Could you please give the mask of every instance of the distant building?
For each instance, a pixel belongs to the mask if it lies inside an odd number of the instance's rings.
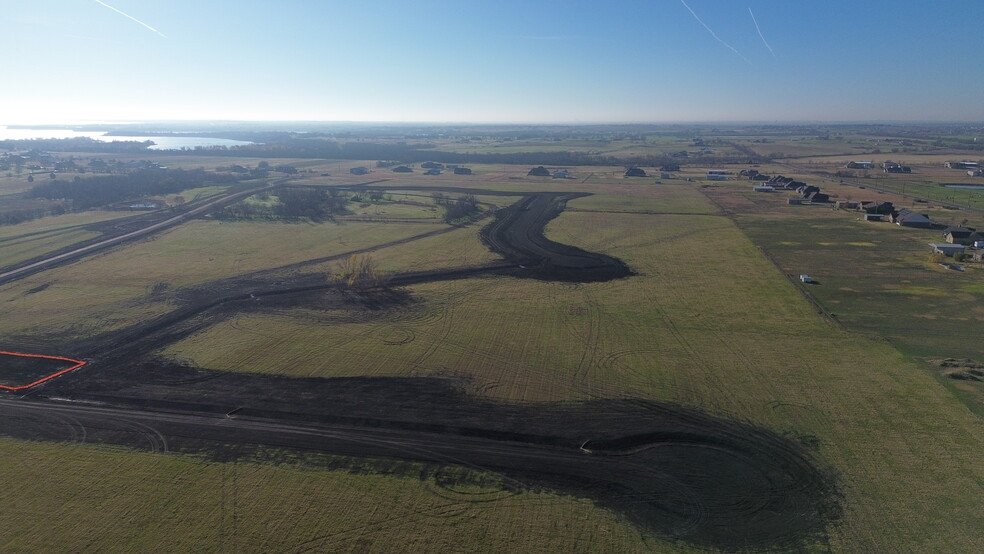
[[[870,214],[880,214],[887,215],[892,213],[895,209],[891,201],[864,201],[860,203],[860,209]]]
[[[355,167],[350,169],[350,173],[356,175],[364,175],[369,173],[369,169],[368,168],[363,166],[358,166],[360,167]]]
[[[964,253],[966,249],[963,245],[933,243],[929,243],[934,253],[938,253],[947,256],[952,256],[959,253]]]
[[[427,169],[429,170],[423,174],[425,175],[439,175],[442,173],[441,169],[437,168],[430,168],[432,169]]]
[[[801,198],[788,198],[787,200],[787,204],[790,205],[802,205],[803,203],[803,199]]]
[[[768,185],[758,185],[753,187],[753,191],[758,192],[774,192],[775,189],[772,186]]]
[[[890,173],[911,173],[911,167],[907,166],[891,161],[883,162],[882,166],[885,172]]]
[[[557,179],[568,179],[569,177],[569,172],[566,170],[557,170],[559,171],[555,171],[552,175],[552,178]]]
[[[796,189],[799,194],[804,198],[809,198],[811,195],[820,191],[820,189],[818,186],[810,185],[802,185]]]
[[[875,213],[868,213],[864,214],[864,221],[884,221],[885,217],[885,214]]]
[[[846,164],[846,168],[857,169],[872,169],[874,166],[874,162],[870,161],[851,161]]]
[[[550,171],[543,166],[539,166],[530,170],[527,174],[529,176],[550,176]]]
[[[646,177],[647,175],[645,171],[637,167],[633,167],[626,170],[624,174],[625,177]]]
[[[471,169],[463,167],[455,167],[453,171],[455,175],[472,175],[473,173]]]
[[[423,168],[430,169],[443,169],[444,165],[442,164],[430,161],[428,161],[421,164],[422,169]]]
[[[974,228],[956,227],[948,227],[943,230],[942,235],[948,243],[952,244],[971,245],[983,238]]]
[[[409,173],[413,172],[413,169],[407,166],[403,165],[396,167],[392,169],[393,172],[402,173]]]
[[[955,169],[976,169],[980,166],[977,162],[969,161],[962,161],[956,162],[952,161],[944,162],[944,167]]]
[[[920,228],[931,228],[934,222],[925,215],[907,209],[903,209],[892,217],[892,222],[900,226]]]

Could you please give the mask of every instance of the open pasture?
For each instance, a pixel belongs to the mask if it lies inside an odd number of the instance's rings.
[[[910,357],[929,335],[914,325],[908,344],[901,311],[875,318],[888,298],[919,296],[939,316],[962,298],[929,294],[947,275],[906,251],[926,241],[925,232],[859,222],[850,214],[812,207],[796,211],[773,195],[756,196],[734,182],[702,188],[701,184],[587,179],[576,186],[598,194],[576,199],[545,230],[550,240],[623,259],[635,275],[609,282],[569,283],[490,275],[419,283],[406,287],[398,303],[295,303],[258,300],[240,313],[202,314],[200,330],[148,354],[200,368],[220,387],[223,375],[274,375],[277,379],[361,377],[450,378],[477,400],[523,407],[539,401],[564,406],[587,400],[654,401],[670,403],[768,430],[804,451],[837,485],[841,510],[820,534],[799,545],[810,549],[971,551],[979,545],[982,430],[978,418]],[[50,472],[48,485],[26,484],[4,494],[4,509],[40,514],[55,506],[71,506],[39,535],[35,518],[20,519],[7,540],[12,548],[44,549],[53,536],[69,544],[124,540],[135,548],[150,547],[181,528],[170,544],[221,549],[249,544],[264,549],[394,549],[396,545],[457,550],[685,550],[693,548],[631,525],[622,515],[579,497],[526,488],[475,468],[414,466],[405,477],[408,462],[292,459],[272,451],[275,463],[225,463],[184,455],[143,454],[103,447],[28,443],[23,451],[34,460],[4,459],[15,483],[29,483]],[[0,337],[40,341],[45,337],[79,337],[133,324],[173,308],[183,297],[167,295],[210,283],[228,283],[280,267],[284,273],[328,273],[333,255],[367,249],[384,270],[402,273],[485,264],[498,259],[480,243],[477,224],[412,239],[432,224],[364,223],[302,224],[197,221],[140,242],[0,287],[19,317],[0,323]],[[472,189],[542,190],[536,180],[514,179],[516,167],[502,167]],[[809,291],[843,323],[836,327],[821,317],[786,274],[814,273],[821,283]],[[90,533],[123,514],[130,538]],[[855,262],[866,256],[876,269],[867,282]],[[120,487],[131,492],[118,505],[108,500]],[[967,280],[962,293],[978,301],[980,292]],[[449,493],[438,473],[456,471]],[[484,501],[447,504],[459,494]],[[73,323],[55,325],[58,309]],[[896,274],[900,288],[883,286]],[[92,473],[92,481],[69,478]]]
[[[565,213],[547,227],[550,238],[619,255],[639,274],[631,278],[604,284],[569,285],[505,280],[498,278],[417,285],[410,289],[414,302],[404,309],[372,314],[369,320],[346,320],[344,314],[260,313],[225,322],[170,347],[163,353],[220,370],[335,376],[362,374],[384,376],[449,376],[464,379],[470,391],[505,401],[568,401],[586,398],[657,398],[760,424],[816,448],[817,458],[834,467],[843,484],[845,518],[830,529],[830,545],[836,548],[897,549],[915,541],[950,550],[974,542],[966,532],[980,522],[972,507],[976,504],[974,451],[980,439],[976,421],[942,385],[884,341],[847,333],[823,321],[796,289],[725,216],[573,213]],[[868,249],[877,239],[864,237],[841,244],[845,248]],[[923,492],[917,502],[910,493],[914,486]],[[828,242],[814,230],[812,240]]]

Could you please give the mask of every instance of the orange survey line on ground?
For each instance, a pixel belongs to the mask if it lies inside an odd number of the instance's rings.
[[[65,357],[35,354],[30,354],[4,351],[0,351],[0,355],[7,355],[19,357],[38,358],[62,361],[70,362],[74,364],[72,366],[47,376],[28,384],[19,386],[14,386],[0,385],[0,389],[7,390],[21,390],[26,389],[47,381],[83,366],[88,362]]]

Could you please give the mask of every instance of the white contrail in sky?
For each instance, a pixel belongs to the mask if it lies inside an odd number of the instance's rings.
[[[126,17],[148,29],[159,35],[164,38],[168,38],[168,37],[156,29],[137,19],[116,8],[105,3],[100,0],[95,0],[95,2],[120,14]]]
[[[736,49],[732,46],[717,36],[714,31],[703,22],[684,0],[680,0],[684,6],[693,16],[711,35],[717,41],[732,51],[750,65],[752,65],[751,62]]]
[[[750,7],[748,9],[756,29],[762,41],[767,48],[775,59],[776,56],[773,50],[766,40],[760,29],[758,24],[752,11]]]

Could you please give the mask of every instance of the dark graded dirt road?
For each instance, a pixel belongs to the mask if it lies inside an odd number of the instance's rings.
[[[217,374],[195,369],[148,364],[140,367],[105,370],[95,379],[81,371],[43,391],[50,398],[0,402],[0,432],[20,437],[82,442],[106,442],[159,451],[194,452],[229,460],[263,446],[350,456],[390,458],[429,463],[454,464],[501,473],[518,489],[549,488],[592,499],[599,505],[616,510],[655,534],[713,549],[794,548],[805,540],[820,540],[827,518],[835,514],[833,489],[797,444],[755,427],[653,402],[626,399],[564,404],[511,404],[491,402],[463,393],[454,380],[423,378],[292,379],[242,374]],[[119,387],[124,376],[112,373],[140,374],[140,383]],[[70,394],[74,402],[50,400]]]
[[[399,289],[355,295],[341,292],[311,274],[285,278],[276,269],[218,282],[174,295],[178,308],[163,317],[73,346],[65,353],[89,360],[88,365],[33,389],[25,396],[0,395],[0,433],[24,438],[121,444],[158,451],[194,452],[223,460],[249,456],[261,446],[324,454],[460,465],[503,474],[515,489],[548,488],[583,497],[614,510],[658,536],[716,550],[790,549],[823,540],[824,527],[838,515],[836,485],[803,445],[757,427],[658,402],[622,398],[563,404],[513,404],[492,402],[465,392],[471,384],[461,379],[411,378],[304,379],[219,371],[183,366],[152,357],[150,353],[228,316],[250,310],[319,305],[363,309],[380,317],[415,300]],[[536,193],[499,212],[482,233],[483,240],[506,260],[487,266],[395,275],[394,286],[486,274],[576,282],[606,281],[632,275],[621,260],[549,241],[542,235],[545,226],[575,194]],[[506,194],[498,191],[460,190],[472,194]]]

